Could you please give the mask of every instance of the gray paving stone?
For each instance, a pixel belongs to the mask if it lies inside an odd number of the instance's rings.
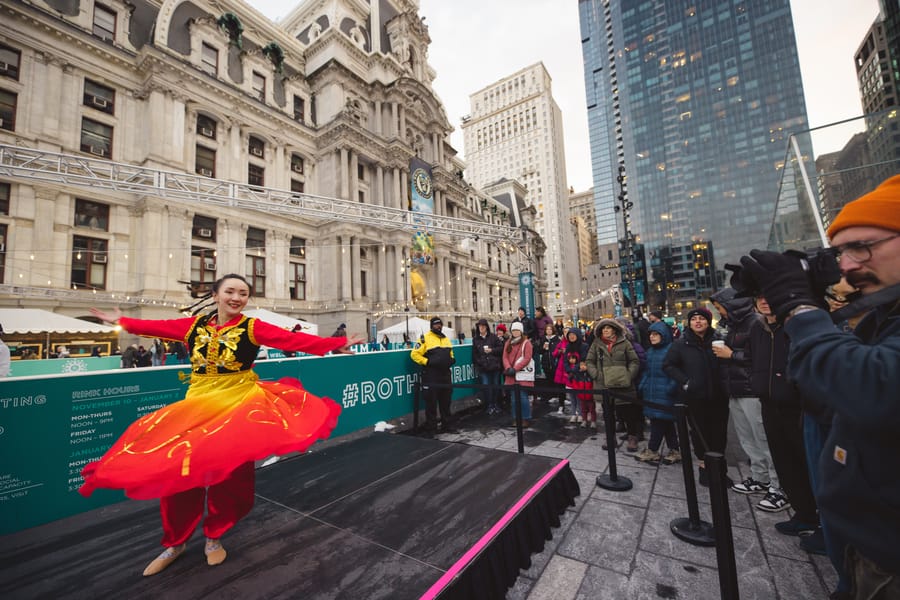
[[[646,510],[640,508],[591,498],[586,503],[576,521],[572,524],[558,549],[560,555],[612,570],[627,575],[630,571]]]
[[[629,479],[633,486],[630,490],[622,492],[611,491],[595,485],[596,489],[592,495],[595,498],[630,505],[646,507],[650,497],[657,470],[628,465],[624,466],[619,465],[617,471],[617,475]]]
[[[782,598],[826,598],[828,594],[819,575],[811,562],[796,561],[769,555],[769,562],[778,592]]]
[[[587,500],[593,496],[594,492],[597,488],[595,483],[598,473],[590,471],[585,471],[573,468],[572,470],[580,487],[580,495],[575,499],[576,505],[568,509],[571,511],[580,511]]]
[[[697,546],[684,542],[671,533],[670,524],[674,518],[688,517],[687,510],[682,500],[658,496],[654,496],[651,500],[647,519],[641,539],[640,549],[710,567],[716,566],[715,548]],[[756,530],[732,526],[736,558],[742,569],[747,570],[766,566],[766,561]],[[701,505],[701,519],[711,523],[708,508]]]
[[[583,562],[556,555],[550,561],[528,596],[528,600],[569,600],[575,598],[580,586],[588,565]]]
[[[531,454],[556,458],[568,458],[572,452],[572,448],[567,445],[564,447],[560,447],[558,442],[545,442],[528,450],[528,453]]]
[[[832,565],[830,560],[827,556],[815,555],[811,555],[810,558],[816,571],[823,583],[824,588],[830,593],[834,591],[837,587],[838,581],[838,576]]]
[[[632,597],[629,594],[630,582],[628,576],[595,566],[589,565],[575,599],[579,600],[625,600]]]

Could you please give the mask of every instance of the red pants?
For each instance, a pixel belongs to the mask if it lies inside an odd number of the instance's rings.
[[[164,532],[162,545],[166,547],[178,546],[184,543],[190,538],[204,514],[204,500],[208,513],[202,528],[207,538],[218,539],[250,511],[254,502],[255,478],[255,464],[251,460],[237,468],[223,481],[207,488],[195,488],[170,496],[162,497],[160,501],[161,519]]]

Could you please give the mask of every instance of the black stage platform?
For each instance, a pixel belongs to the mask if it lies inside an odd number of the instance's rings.
[[[257,499],[253,511],[222,539],[229,557],[221,566],[209,567],[204,559],[202,530],[195,533],[185,554],[161,574],[144,579],[141,571],[158,552],[161,535],[157,502],[127,501],[0,538],[0,597],[5,599],[118,598],[302,598],[393,599],[412,598],[502,598],[522,567],[528,568],[531,552],[539,551],[580,489],[566,461],[392,434],[375,434],[277,463],[257,471]]]

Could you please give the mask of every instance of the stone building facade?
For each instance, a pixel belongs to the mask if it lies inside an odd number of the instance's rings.
[[[336,212],[332,218],[244,208],[231,200],[230,184],[242,184],[265,200],[269,189],[399,210],[411,209],[411,162],[428,164],[434,217],[494,223],[501,227],[499,203],[461,178],[464,166],[447,140],[452,127],[431,85],[435,74],[426,61],[430,39],[415,0],[325,0],[303,3],[276,25],[239,0],[21,0],[0,5],[5,25],[0,35],[0,144],[139,166],[162,173],[190,174],[220,182],[222,199],[206,192],[190,198],[116,191],[67,177],[51,180],[0,171],[0,305],[42,307],[82,317],[89,306],[117,304],[131,316],[165,317],[207,290],[216,278],[232,271],[246,276],[253,287],[253,304],[316,322],[325,335],[341,321],[359,333],[399,321],[404,309],[444,315],[460,331],[468,331],[476,318],[508,319],[518,306],[517,253],[501,255],[497,241],[435,233],[433,256],[427,263],[415,263],[410,253],[413,231],[357,222]]]

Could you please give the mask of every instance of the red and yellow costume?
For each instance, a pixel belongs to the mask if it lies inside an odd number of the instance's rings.
[[[123,489],[128,497],[139,499],[161,498],[165,547],[183,544],[200,521],[205,499],[210,512],[204,525],[207,537],[216,539],[253,507],[254,461],[273,455],[305,450],[316,441],[327,437],[336,425],[340,407],[330,399],[317,397],[304,390],[297,379],[283,379],[277,382],[261,382],[251,368],[261,345],[322,355],[346,345],[346,337],[326,338],[284,330],[267,323],[241,315],[221,326],[209,323],[208,316],[171,320],[141,320],[121,317],[119,324],[129,332],[143,336],[183,340],[190,350],[192,367],[191,382],[184,399],[137,419],[99,460],[88,464],[82,472],[85,481],[79,492],[88,497],[96,488]]]

